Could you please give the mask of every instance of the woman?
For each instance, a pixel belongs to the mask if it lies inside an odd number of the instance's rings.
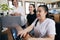
[[[29,6],[29,10],[30,12],[27,16],[27,22],[28,26],[32,24],[32,23],[36,18],[36,12],[35,5],[34,4],[30,4]]]
[[[17,37],[17,34],[22,28],[24,29],[25,28],[25,24],[26,24],[26,19],[25,19],[25,12],[24,12],[24,8],[18,5],[18,0],[12,0],[12,5],[13,5],[13,8],[12,8],[13,10],[9,10],[9,14],[11,14],[11,15],[16,17],[18,16],[21,17],[21,23],[19,22],[19,23],[13,23],[11,26],[14,27],[12,28],[13,30],[12,33],[13,33],[14,39],[19,38],[19,37]],[[16,33],[16,31],[18,32]],[[16,34],[14,35],[14,34]],[[14,30],[15,30],[15,31]],[[16,35],[16,36],[15,36]]]
[[[48,7],[45,5],[40,5],[37,10],[37,15],[36,13],[37,17],[37,18],[29,27],[21,31],[20,31],[18,35],[19,35],[20,33],[21,37],[23,37],[21,36],[26,37],[27,32],[28,34],[34,27],[34,33],[35,37],[28,38],[27,36],[27,40],[54,40],[56,34],[55,29],[55,22],[51,19],[46,17],[48,17]],[[37,25],[36,22],[37,20],[38,20]],[[36,26],[35,25],[36,23]]]
[[[25,15],[24,12],[24,11],[23,7],[18,5],[18,0],[12,0],[12,4],[13,6],[12,9],[14,10],[9,10],[9,14],[15,15],[16,16]]]
[[[13,16],[21,16],[21,20],[23,22],[19,25],[23,27],[21,28],[25,28],[26,21],[24,8],[23,7],[18,5],[18,0],[12,0],[13,9],[12,7],[13,10],[9,10],[9,14],[11,14]]]

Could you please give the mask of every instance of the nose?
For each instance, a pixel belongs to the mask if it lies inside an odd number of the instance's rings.
[[[40,13],[38,12],[36,14],[38,18],[40,15]]]
[[[38,12],[35,14],[40,15],[40,13]]]

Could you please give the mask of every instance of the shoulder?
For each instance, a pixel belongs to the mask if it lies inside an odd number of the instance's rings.
[[[51,24],[55,24],[55,21],[49,18],[47,18],[48,23]]]
[[[29,14],[26,15],[29,16],[30,16],[30,12]]]
[[[27,18],[29,18],[30,14],[27,14]]]

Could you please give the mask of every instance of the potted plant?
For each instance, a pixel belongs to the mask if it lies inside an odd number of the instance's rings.
[[[4,16],[7,15],[8,10],[12,9],[11,10],[13,9],[11,8],[9,8],[8,4],[0,4],[0,10],[2,10],[2,14],[3,12]]]

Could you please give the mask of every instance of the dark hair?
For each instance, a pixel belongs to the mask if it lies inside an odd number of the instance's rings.
[[[14,5],[13,2],[14,0],[12,0],[12,5]],[[19,0],[16,0],[17,1]]]
[[[47,12],[46,17],[47,18],[49,18],[48,8],[47,5],[40,5],[37,7],[43,7],[46,12]]]
[[[35,5],[33,4],[29,4],[31,5],[35,8]],[[33,12],[36,13],[36,8],[35,10],[34,8]]]

